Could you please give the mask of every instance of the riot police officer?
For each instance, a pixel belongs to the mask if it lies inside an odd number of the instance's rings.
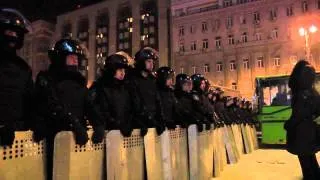
[[[215,102],[214,104],[216,114],[217,112],[217,116],[218,116],[220,121],[219,122],[220,126],[224,124],[227,120],[228,121],[227,117],[225,115],[225,107],[226,97],[223,97],[223,91],[221,89],[217,89],[216,92],[215,96],[214,100],[215,98]]]
[[[191,93],[193,85],[192,85],[192,78],[186,74],[178,74],[176,77],[175,91],[175,95],[178,101],[178,105],[179,109],[177,109],[178,119],[182,122],[184,127],[186,127],[191,124],[196,124],[200,133],[203,129],[203,124],[207,121],[205,116],[202,112],[200,103],[199,102],[199,97]]]
[[[155,127],[159,136],[165,129],[165,125],[163,121],[163,113],[162,109],[160,96],[157,90],[156,81],[154,74],[153,75],[154,64],[158,59],[158,55],[156,51],[151,48],[147,47],[142,49],[135,54],[135,67],[129,78],[130,87],[132,94],[134,106],[134,120],[136,128],[141,128],[141,135],[145,135],[147,132],[147,128]]]
[[[15,137],[14,130],[24,130],[28,128],[30,124],[30,114],[32,106],[32,97],[33,85],[31,68],[29,66],[25,61],[16,54],[16,51],[22,47],[25,34],[31,31],[31,26],[27,19],[19,12],[13,9],[0,9],[0,52],[1,56],[0,61],[0,111],[1,115],[0,124],[0,145],[12,145]]]
[[[169,67],[162,67],[157,70],[157,85],[159,93],[161,98],[162,106],[164,112],[164,121],[168,129],[175,129],[177,123],[176,122],[175,110],[177,105],[177,101],[174,95],[173,89],[174,73],[175,75],[174,70]]]
[[[201,108],[199,108],[206,117],[206,119],[209,121],[206,123],[209,127],[211,125],[209,124],[214,122],[213,116],[214,112],[214,108],[211,104],[206,94],[208,89],[209,89],[208,84],[208,83],[203,75],[199,74],[195,74],[191,76],[191,77],[193,81],[193,92],[192,90],[193,95],[199,97],[199,106],[200,104]]]
[[[121,131],[124,136],[130,136],[133,129],[132,120],[132,106],[133,108],[132,100],[128,87],[128,83],[125,81],[126,71],[128,68],[128,60],[125,56],[117,54],[113,54],[106,59],[102,77],[95,82],[90,89],[90,93],[94,101],[94,103],[97,108],[101,113],[106,125],[106,129],[111,130],[116,129]]]
[[[75,143],[81,145],[85,145],[88,140],[88,136],[86,130],[87,123],[85,117],[88,118],[93,128],[94,132],[92,139],[94,143],[102,142],[104,135],[104,127],[100,115],[89,98],[86,80],[82,74],[78,71],[79,65],[85,58],[84,50],[77,41],[69,39],[64,39],[57,41],[53,49],[49,50],[48,53],[51,63],[48,70],[39,72],[36,81],[36,93],[35,106],[36,112],[34,117],[35,121],[33,128],[35,141],[39,141],[43,138],[46,137],[47,153],[47,165],[48,179],[52,178],[54,136],[60,131],[72,131],[75,135]]]

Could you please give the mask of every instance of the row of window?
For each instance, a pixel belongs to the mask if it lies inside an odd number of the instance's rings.
[[[272,8],[269,13],[269,20],[276,20],[278,16],[278,8]],[[260,13],[260,12],[257,11],[253,13],[253,24],[260,24],[262,17]],[[232,28],[232,27],[234,24],[234,20],[233,16],[228,16],[226,22],[226,28]],[[289,16],[293,16],[294,14],[294,8],[292,5],[286,8],[286,15]],[[302,12],[308,12],[309,10],[307,1],[303,1],[302,4]],[[240,15],[239,18],[239,23],[242,24],[247,24],[247,20],[245,16],[244,15]],[[206,22],[202,22],[201,27],[202,32],[204,32],[208,31],[208,23]],[[213,25],[215,30],[218,30],[220,26],[220,19],[216,19]],[[185,34],[185,28],[184,26],[180,26],[179,29],[179,36],[184,36]],[[191,25],[190,28],[190,34],[195,33],[195,29],[196,29],[195,25]],[[317,8],[320,9],[320,0],[317,0]],[[225,1],[228,2],[230,1]]]
[[[259,68],[264,68],[264,58],[262,57],[258,57],[256,62],[256,66]],[[229,70],[231,71],[235,71],[237,68],[236,60],[235,62],[234,60],[229,62]],[[273,66],[275,67],[279,67],[280,65],[280,58],[279,56],[273,58]],[[246,70],[250,69],[249,63],[249,59],[243,59],[242,61],[243,65],[243,69],[247,69]],[[223,63],[221,62],[217,62],[216,65],[216,72],[222,72],[223,70]],[[209,64],[205,64],[203,67],[203,69],[204,73],[208,73],[212,71],[210,71],[210,66]],[[192,72],[193,74],[197,73],[197,66],[192,66]],[[180,69],[180,73],[184,73],[184,67],[181,66]]]
[[[241,39],[236,42],[238,43],[247,43],[248,41],[248,34],[249,33],[245,32],[241,34]],[[219,36],[215,38],[215,45],[216,49],[221,49],[222,45],[222,38]],[[273,29],[269,38],[274,39],[272,40],[278,39],[278,29]],[[236,41],[233,34],[228,36],[227,44],[232,45],[234,45]],[[202,49],[208,49],[209,47],[209,40],[207,39],[203,39],[202,42]],[[190,50],[192,51],[196,51],[197,49],[197,41],[192,41],[190,46]],[[179,47],[179,52],[185,52],[185,44],[184,42],[180,42]],[[255,33],[255,40],[257,41],[261,41],[262,39],[262,33]]]

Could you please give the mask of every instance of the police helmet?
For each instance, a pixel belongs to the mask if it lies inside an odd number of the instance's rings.
[[[175,88],[177,90],[182,90],[182,88],[183,84],[188,83],[186,82],[192,83],[192,80],[190,76],[186,74],[179,74],[176,76],[176,80],[175,83],[176,81]]]
[[[146,47],[140,50],[135,54],[135,59],[134,57],[135,63],[135,67],[139,70],[145,70],[145,61],[149,59],[152,59],[154,61],[158,61],[159,58],[158,53],[155,49],[148,47]]]
[[[58,41],[57,41],[52,49],[48,50],[48,54],[51,62],[53,64],[62,66],[66,66],[66,56],[70,55],[74,55],[73,54],[78,56],[78,64],[80,65],[82,60],[86,59],[85,50],[82,46],[81,48],[80,42],[70,39],[62,39]]]
[[[14,49],[19,49],[23,46],[24,36],[27,32],[31,33],[32,32],[31,23],[18,11],[14,9],[6,8],[1,8],[0,11],[0,39],[1,47],[13,48]],[[16,33],[16,35],[12,35],[6,34],[5,33],[6,30],[10,30]],[[14,43],[14,47],[10,47],[13,45]]]
[[[157,82],[159,86],[165,86],[166,82],[167,79],[172,78],[173,78],[175,73],[173,69],[169,67],[161,67],[157,70],[156,75],[157,73]]]
[[[104,69],[104,71],[109,71],[113,76],[117,69],[123,69],[121,68],[127,69],[129,67],[128,64],[128,59],[125,57],[121,55],[117,54],[113,54],[109,56],[108,56],[105,62]]]

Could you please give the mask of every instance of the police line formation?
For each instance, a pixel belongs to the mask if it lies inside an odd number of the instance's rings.
[[[242,154],[251,152],[258,147],[254,122],[250,107],[250,102],[234,97],[223,97],[223,91],[218,89],[210,89],[209,81],[199,74],[192,75],[182,74],[176,75],[171,67],[160,67],[154,74],[154,65],[158,60],[158,54],[154,49],[146,47],[136,53],[133,60],[123,52],[110,55],[106,60],[101,75],[88,90],[86,80],[79,71],[79,65],[86,58],[83,48],[75,39],[60,39],[48,53],[51,63],[48,70],[40,72],[33,84],[31,68],[15,52],[23,46],[24,35],[31,31],[30,24],[22,14],[12,9],[1,9],[0,18],[0,41],[1,45],[0,76],[0,111],[2,115],[0,121],[0,180],[31,179],[39,180],[46,179],[62,180],[67,179],[167,179],[207,179],[219,175],[227,163],[236,163]]]

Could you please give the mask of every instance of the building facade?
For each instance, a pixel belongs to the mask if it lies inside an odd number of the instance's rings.
[[[32,25],[32,33],[28,33],[25,37],[24,44],[23,48],[19,50],[18,54],[24,59],[26,60],[29,65],[32,69],[33,73],[33,76],[34,80],[40,70],[45,70],[48,68],[49,62],[48,54],[48,50],[52,44],[52,40],[54,35],[55,27],[54,25],[46,21],[42,20],[38,20],[33,22],[32,21],[31,27]]]
[[[308,59],[319,71],[320,65],[320,55],[319,51],[320,45],[320,31],[313,30],[307,40],[304,36],[299,35],[300,28],[302,27],[308,30],[311,26],[320,28],[320,0],[263,0],[173,0],[171,5],[172,25],[172,54],[173,66],[177,73],[183,72],[189,74],[200,73],[205,75],[214,84],[230,88],[239,90],[244,97],[251,99],[254,93],[255,85],[255,78],[259,76],[266,76],[290,74],[295,63],[300,59],[306,59],[306,41],[311,53]]]
[[[170,4],[168,0],[108,0],[58,16],[57,19],[55,40],[66,36],[70,36],[81,41],[83,45],[87,48],[88,61],[82,63],[82,72],[88,79],[89,83],[95,80],[99,73],[107,56],[118,51],[124,51],[132,56],[141,48],[147,46],[152,47],[159,51],[160,57],[159,66],[169,65],[170,49],[169,25],[170,17]]]

